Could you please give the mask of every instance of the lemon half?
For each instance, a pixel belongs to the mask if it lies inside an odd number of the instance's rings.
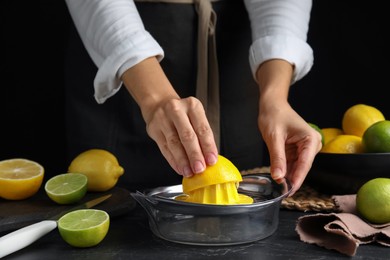
[[[44,174],[44,170],[43,166],[36,162],[31,160],[20,158],[14,158],[0,161],[0,197],[5,199],[12,200],[19,200],[26,199],[32,196],[37,193],[41,186],[43,181]]]
[[[241,174],[234,164],[224,156],[218,155],[217,163],[211,166],[207,166],[204,172],[196,174],[189,178],[183,176],[182,185],[185,195],[175,198],[178,200],[195,203],[227,205],[240,204],[249,204],[253,203],[253,198],[250,197],[243,194],[238,193],[237,188],[242,179]]]

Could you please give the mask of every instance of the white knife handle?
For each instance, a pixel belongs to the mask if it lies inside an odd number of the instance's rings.
[[[53,220],[45,220],[25,227],[17,230],[6,235],[0,238],[0,258],[17,251],[29,245],[51,231],[57,227],[57,222]]]

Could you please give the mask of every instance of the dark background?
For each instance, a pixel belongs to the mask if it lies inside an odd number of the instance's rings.
[[[64,1],[43,0],[27,1],[1,0],[0,5],[1,47],[1,75],[0,127],[1,131],[0,144],[0,160],[19,157],[35,160],[44,165],[47,175],[54,175],[65,172],[70,161],[65,154],[65,136],[63,88],[63,59],[66,34],[70,21]],[[373,105],[382,111],[386,117],[390,118],[390,107],[386,93],[390,87],[388,79],[390,66],[388,65],[389,55],[388,28],[389,20],[384,1],[361,2],[357,1],[326,1],[314,0],[308,40],[314,50],[315,56],[314,66],[308,75],[292,87],[290,95],[290,103],[307,121],[312,122],[321,127],[340,127],[343,113],[348,107],[358,103]]]

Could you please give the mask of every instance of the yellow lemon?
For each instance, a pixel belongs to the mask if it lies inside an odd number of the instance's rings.
[[[323,128],[321,129],[323,134],[324,140],[324,145],[328,143],[332,140],[337,136],[343,134],[344,134],[343,130],[339,128],[331,127],[327,128]]]
[[[68,169],[68,173],[80,173],[85,175],[88,177],[87,190],[90,191],[96,191],[100,192],[109,190],[115,186],[118,180],[124,173],[124,169],[120,166],[118,161],[116,157],[110,152],[106,150],[102,149],[91,149],[81,153],[72,160]]]
[[[362,140],[364,151],[370,153],[383,153],[390,152],[390,121],[388,120],[384,120],[375,123],[368,128],[363,135]]]
[[[196,174],[189,178],[183,177],[182,183],[183,191],[186,195],[177,197],[178,200],[197,203],[212,204],[221,204],[225,205],[230,204],[248,204],[253,203],[253,199],[251,197],[238,193],[237,188],[242,179],[241,173],[232,162],[223,156],[219,155],[216,165],[207,166],[204,172]]]
[[[320,152],[325,153],[361,153],[363,152],[362,139],[361,137],[352,135],[348,135],[342,134],[343,135],[339,135],[329,142],[323,146]]]
[[[19,158],[11,159],[0,161],[0,197],[5,199],[12,200],[19,200],[26,199],[32,196],[37,193],[41,186],[43,181],[44,174],[44,170],[43,166],[36,162],[27,159]]]
[[[361,186],[358,191],[356,195],[356,208],[358,212],[362,217],[370,222],[377,224],[390,223],[390,178],[375,178],[368,181]]]
[[[356,104],[347,109],[343,116],[342,121],[342,128],[345,134],[354,135],[362,137],[366,129],[374,123],[380,121],[385,120],[385,118],[381,111],[374,107],[369,105],[361,104]]]

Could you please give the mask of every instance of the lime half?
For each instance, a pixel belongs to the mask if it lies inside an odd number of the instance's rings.
[[[58,223],[58,227],[61,237],[70,245],[76,247],[82,247],[82,248],[95,246],[101,242],[105,237],[108,232],[110,223],[110,218],[108,213],[102,210],[92,209],[83,209],[79,210],[76,210],[66,214],[59,219]]]
[[[77,202],[82,199],[85,195],[87,191],[87,185],[88,179],[85,175],[81,174],[72,174],[67,173],[63,174],[60,174],[53,177],[46,182],[45,187],[46,194],[55,202],[59,204],[72,204]]]

